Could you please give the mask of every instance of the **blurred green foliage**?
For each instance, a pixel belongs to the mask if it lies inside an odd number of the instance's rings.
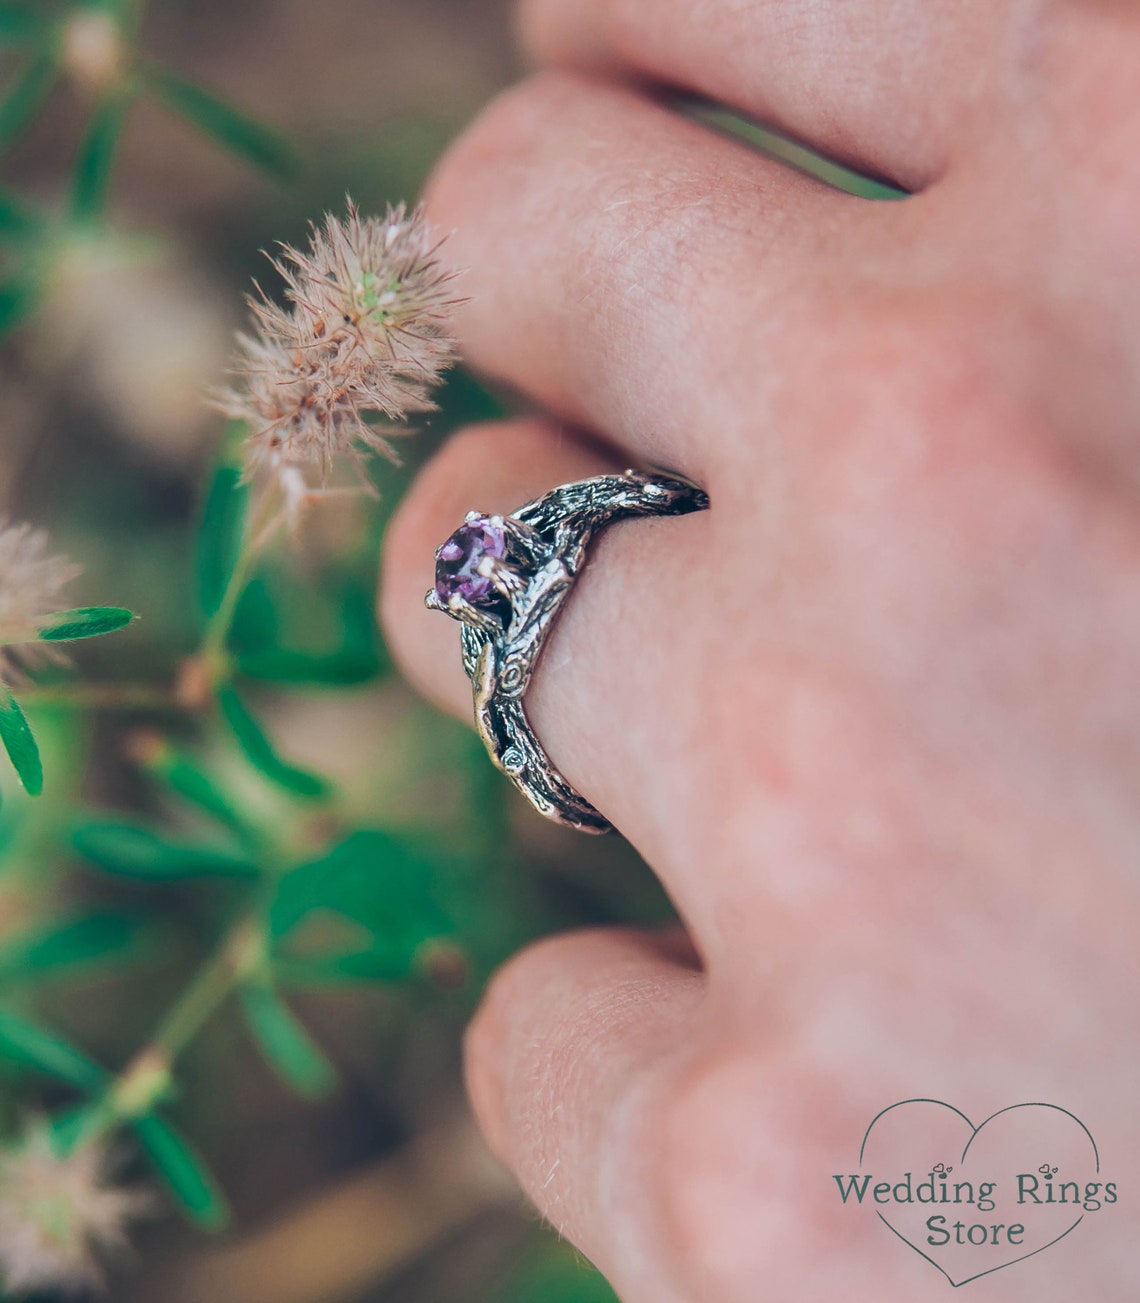
[[[0,1148],[32,1107],[48,1117],[61,1154],[103,1138],[131,1137],[132,1172],[148,1171],[194,1227],[214,1231],[232,1222],[226,1187],[263,1187],[240,1157],[262,1113],[342,1134],[356,1161],[393,1156],[458,1088],[458,1036],[488,974],[523,942],[553,929],[590,922],[664,920],[670,909],[655,881],[619,843],[591,845],[534,825],[470,732],[414,702],[400,688],[374,618],[377,559],[387,518],[419,462],[456,426],[504,414],[505,403],[460,369],[439,392],[439,410],[400,466],[373,465],[382,499],[357,505],[355,529],[313,550],[253,546],[240,424],[220,428],[197,501],[168,512],[170,485],[144,461],[104,456],[98,430],[86,431],[29,495],[69,531],[127,561],[98,567],[102,595],[138,606],[138,623],[124,607],[90,606],[56,613],[39,632],[46,643],[115,635],[81,658],[83,673],[48,665],[28,688],[0,694],[0,737],[21,786],[0,782],[0,1033]],[[115,237],[107,212],[132,115],[149,100],[277,185],[271,236],[290,240],[324,207],[340,208],[348,181],[364,207],[412,195],[448,132],[414,117],[334,152],[299,148],[263,122],[146,53],[140,4],[131,0],[0,4],[0,48],[11,75],[0,91],[0,162],[18,148],[62,86],[83,84],[82,119],[57,201],[0,183],[0,337],[34,326],[72,274],[73,258]],[[454,1297],[494,1303],[601,1303],[613,1297],[601,1278],[562,1245],[528,1227]],[[319,743],[342,698],[389,712],[390,730]],[[237,213],[223,246],[237,284],[249,274],[265,220]],[[315,1117],[305,1124],[264,1086],[250,1094],[248,1049]],[[298,1141],[294,1180],[328,1181],[325,1165],[305,1161]],[[424,1255],[453,1252],[426,1229]],[[325,772],[347,747],[351,765]]]

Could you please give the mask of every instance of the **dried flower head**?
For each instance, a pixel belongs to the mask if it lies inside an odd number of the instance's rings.
[[[48,551],[48,535],[25,524],[11,524],[0,516],[0,681],[15,685],[23,680],[22,669],[47,659],[61,659],[60,654],[49,646],[36,641],[39,631],[48,621],[48,616],[69,605],[64,596],[65,587],[80,573],[80,567]]]
[[[433,409],[430,392],[456,353],[447,329],[448,316],[457,302],[450,287],[455,275],[438,260],[439,245],[418,209],[389,208],[384,218],[362,218],[350,200],[345,221],[328,214],[322,227],[313,227],[308,251],[286,246],[273,264],[285,281],[287,306],[276,305],[259,290],[250,300],[256,333],[239,335],[240,356],[235,383],[220,395],[221,410],[249,424],[246,452],[248,476],[267,470],[275,475],[288,503],[325,484],[336,460],[345,459],[365,483],[363,451],[393,452],[387,438],[394,430],[371,423],[379,418],[398,423],[409,414]]]
[[[39,1120],[29,1125],[14,1146],[0,1151],[0,1278],[7,1293],[31,1293],[50,1288],[76,1289],[100,1285],[101,1274],[96,1255],[125,1247],[127,1224],[150,1211],[152,1201],[146,1192],[110,1184],[106,1148],[91,1143],[64,1154],[58,1153],[48,1124]]]

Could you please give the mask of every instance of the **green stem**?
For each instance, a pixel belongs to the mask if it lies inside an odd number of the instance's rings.
[[[171,1088],[175,1061],[234,989],[251,979],[265,963],[264,908],[253,908],[234,924],[216,949],[169,1010],[148,1042],[143,1046],[86,1113],[79,1132],[79,1142],[90,1143],[132,1119],[147,1115],[167,1096]],[[226,644],[236,610],[266,535],[264,527],[248,521],[242,545],[219,604],[205,627],[198,655],[214,687],[230,676],[230,666]],[[34,690],[28,695],[37,700],[79,705],[129,705],[170,706],[178,704],[173,689],[153,689],[140,685],[80,685],[73,687]]]
[[[240,918],[165,1015],[149,1041],[141,1048],[90,1109],[78,1135],[81,1143],[92,1143],[126,1122],[148,1114],[171,1092],[174,1063],[234,989],[252,977],[264,961],[264,937],[262,911],[254,910]]]
[[[156,1031],[147,1050],[158,1050],[172,1064],[232,990],[253,972],[261,961],[264,949],[263,928],[259,912],[242,917],[231,929],[221,944],[169,1011]]]
[[[207,622],[198,653],[209,670],[211,681],[217,684],[229,677],[230,667],[225,648],[240,599],[251,576],[254,566],[266,537],[265,520],[252,519],[247,521],[240,551],[230,574],[219,605]]]
[[[225,648],[238,603],[251,575],[255,554],[252,548],[245,542],[227,582],[220,604],[207,623],[200,647],[200,655],[210,668],[212,678],[224,678],[228,671],[228,659]]]

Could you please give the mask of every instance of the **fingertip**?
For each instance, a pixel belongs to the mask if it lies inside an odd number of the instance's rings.
[[[465,1032],[463,1040],[463,1066],[465,1085],[471,1106],[488,1147],[501,1162],[510,1167],[504,1112],[505,1084],[503,1073],[505,1058],[504,1026],[498,1010],[498,1002],[491,994],[502,970],[494,976]]]
[[[515,1175],[537,1206],[595,1261],[615,1266],[634,1248],[630,1242],[642,1231],[627,1224],[635,1209],[652,1207],[656,1197],[639,1186],[653,1159],[643,1150],[653,1139],[620,1121],[638,1093],[654,1090],[676,1056],[688,1055],[693,1038],[687,1034],[705,985],[679,928],[660,934],[611,927],[561,933],[530,945],[503,965],[492,978],[465,1038],[465,1073],[472,1105],[490,1148]],[[618,1191],[608,1184],[615,1164],[629,1174],[630,1189]]]
[[[426,607],[425,598],[434,583],[434,552],[445,536],[437,536],[439,519],[453,517],[451,498],[442,477],[422,472],[389,521],[381,549],[378,614],[385,641],[399,670],[412,686],[434,704],[450,712],[460,713],[470,698],[470,689],[462,670],[458,626]]]

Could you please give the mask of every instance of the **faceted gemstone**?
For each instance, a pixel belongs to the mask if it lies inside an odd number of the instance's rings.
[[[435,593],[445,604],[451,596],[457,595],[474,605],[494,605],[498,596],[490,580],[477,572],[480,562],[487,556],[502,560],[506,557],[507,545],[505,530],[486,516],[475,516],[464,523],[437,551]]]

